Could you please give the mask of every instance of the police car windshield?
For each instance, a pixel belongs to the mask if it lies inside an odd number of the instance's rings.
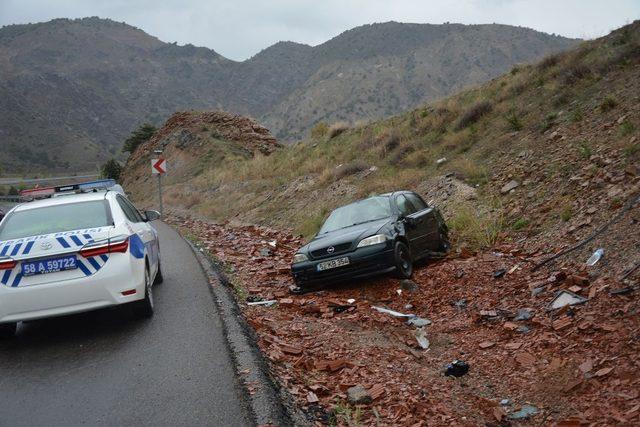
[[[108,204],[103,200],[55,205],[13,212],[7,216],[0,229],[0,241],[73,230],[103,227],[111,224],[110,214]]]

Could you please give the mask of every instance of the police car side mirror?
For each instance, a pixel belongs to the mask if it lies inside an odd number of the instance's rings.
[[[143,214],[145,214],[145,218],[147,222],[151,222],[160,219],[161,216],[159,212],[154,210],[148,210]]]

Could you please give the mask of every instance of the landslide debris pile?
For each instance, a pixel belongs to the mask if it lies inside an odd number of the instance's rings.
[[[259,153],[268,156],[281,147],[266,128],[249,118],[220,111],[212,112],[179,112],[172,115],[150,140],[140,146],[129,158],[125,167],[126,172],[123,179],[126,188],[132,189],[134,195],[143,201],[148,195],[150,181],[149,160],[159,156],[153,151],[162,150],[162,156],[168,160],[170,172],[167,176],[167,185],[176,184],[185,182],[209,168],[220,166],[222,162],[230,158],[248,159]]]
[[[173,225],[195,237],[202,247],[233,270],[233,283],[244,315],[257,334],[259,346],[269,361],[272,371],[312,421],[320,424],[359,425],[502,425],[513,421],[530,425],[620,425],[640,423],[640,344],[638,340],[640,305],[637,294],[613,278],[592,278],[593,268],[580,263],[567,263],[555,270],[531,271],[531,267],[547,256],[546,252],[530,252],[515,244],[505,244],[475,255],[464,253],[418,267],[412,282],[386,278],[337,286],[306,295],[291,295],[290,259],[303,240],[285,232],[258,226],[235,227],[179,217],[170,217]],[[446,366],[459,359],[469,366],[468,372],[452,366],[448,371],[462,376],[445,376]],[[412,321],[375,310],[374,306],[416,316]],[[552,304],[575,301],[579,303],[552,309]]]

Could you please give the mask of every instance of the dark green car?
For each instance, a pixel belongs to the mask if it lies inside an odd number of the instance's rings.
[[[294,257],[292,271],[297,286],[302,288],[319,285],[325,285],[395,271],[399,278],[411,278],[414,261],[427,257],[434,252],[446,252],[449,248],[448,229],[438,208],[428,206],[420,196],[411,191],[398,191],[367,198],[338,208],[331,213],[316,236],[309,243],[298,250]]]

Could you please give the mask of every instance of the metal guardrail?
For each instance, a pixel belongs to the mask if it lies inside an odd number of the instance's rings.
[[[20,196],[0,196],[0,202],[20,203],[25,202],[26,200]]]

